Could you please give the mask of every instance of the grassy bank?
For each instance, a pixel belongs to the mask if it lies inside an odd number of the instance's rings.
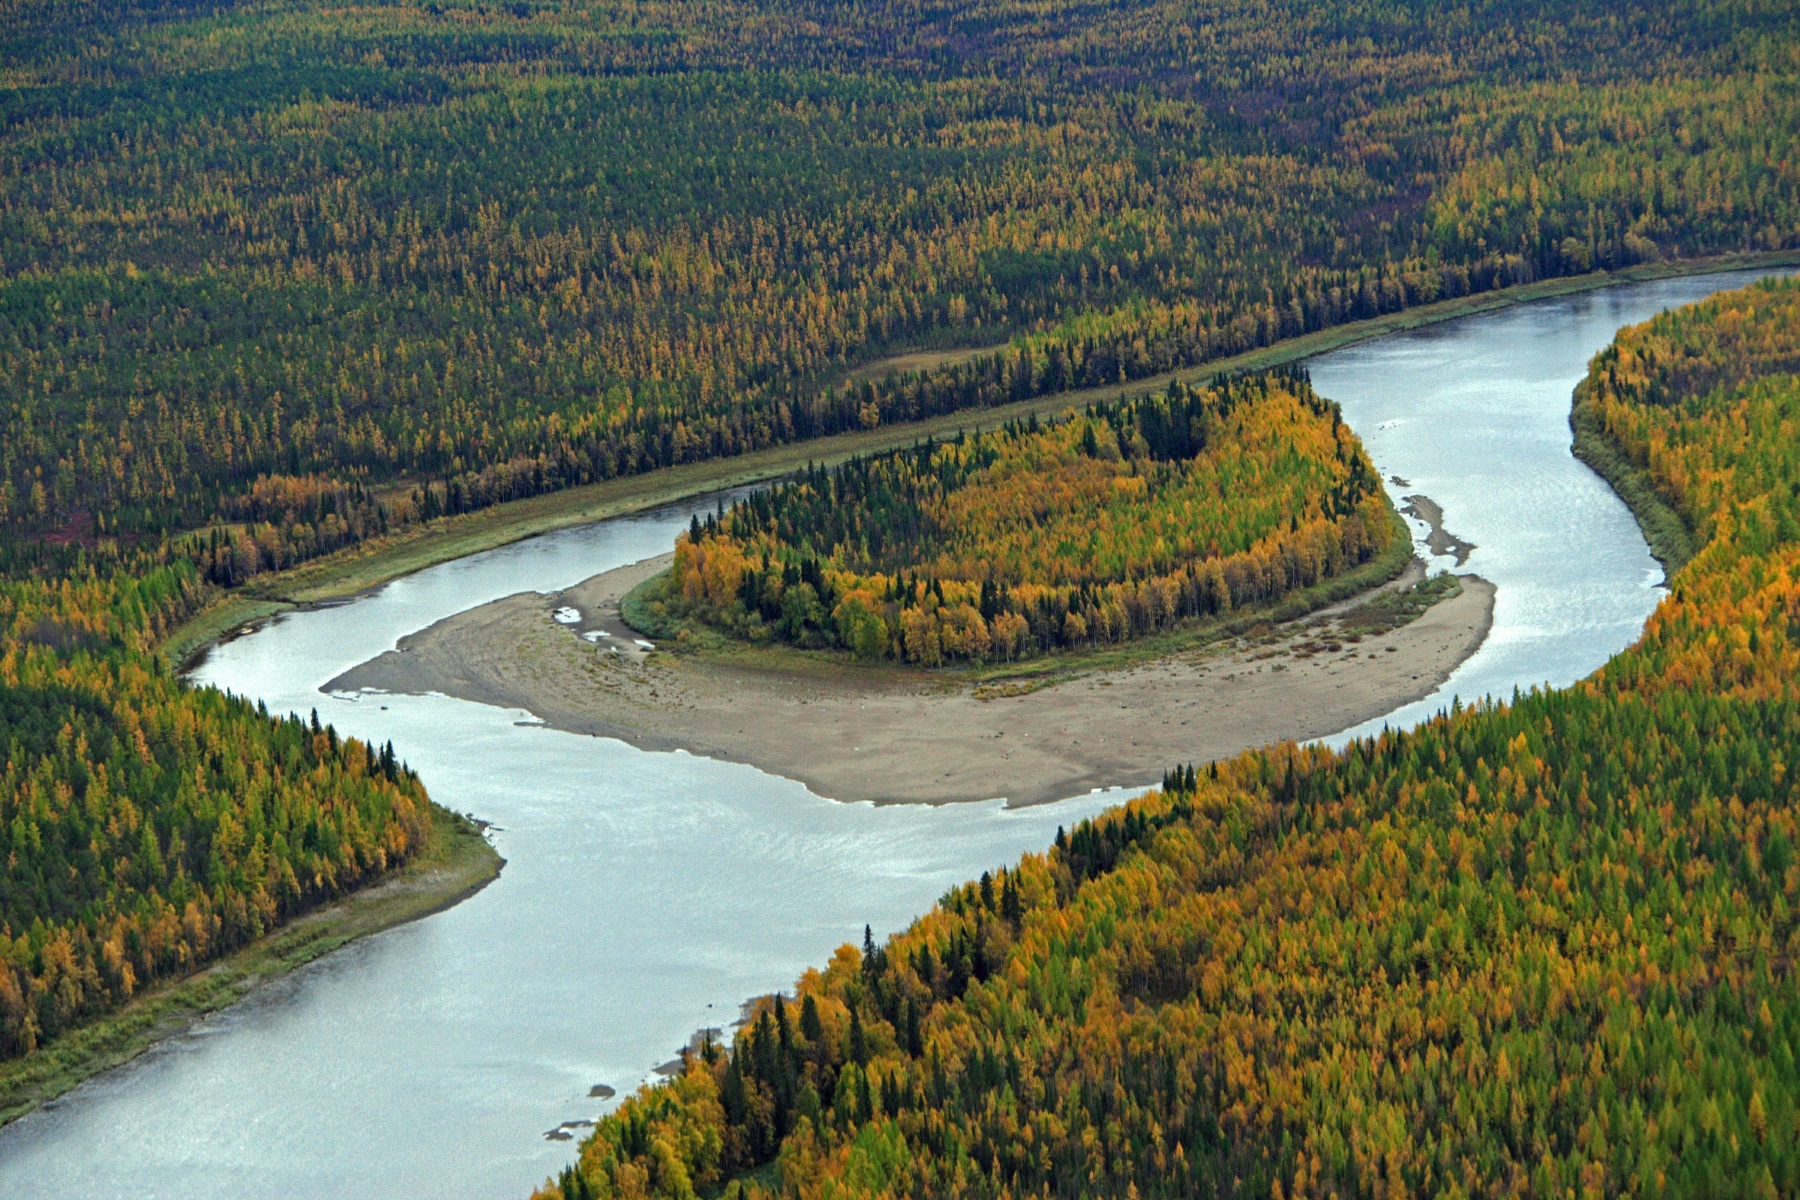
[[[180,1032],[197,1019],[240,1000],[255,987],[295,969],[358,938],[440,911],[473,894],[497,876],[503,861],[472,823],[433,805],[433,836],[424,851],[387,879],[301,917],[195,975],[147,991],[120,1010],[69,1033],[23,1059],[0,1063],[0,1125],[11,1121],[66,1092],[89,1077],[134,1058],[159,1040]]]
[[[176,663],[237,625],[288,605],[346,598],[417,570],[547,532],[646,510],[707,493],[781,477],[811,461],[831,466],[854,456],[907,445],[921,438],[1069,408],[1159,390],[1173,380],[1202,381],[1216,374],[1268,369],[1381,336],[1532,301],[1627,283],[1745,268],[1800,264],[1800,252],[1778,252],[1645,264],[1624,270],[1551,280],[1434,304],[1313,333],[1230,358],[1125,384],[1040,397],[1014,404],[776,447],[730,458],[697,462],[536,497],[417,526],[256,582],[198,615],[164,641],[165,654]]]
[[[1344,574],[1288,594],[1272,604],[1243,609],[1108,646],[1050,653],[1014,662],[948,666],[930,670],[892,662],[862,663],[846,650],[810,650],[775,642],[759,644],[741,640],[669,609],[668,593],[673,573],[665,571],[639,585],[621,601],[621,617],[635,629],[660,640],[675,653],[748,668],[804,676],[859,672],[890,672],[938,680],[948,687],[976,686],[982,694],[1015,695],[1089,673],[1121,669],[1196,650],[1294,620],[1377,587],[1401,575],[1414,554],[1411,530],[1390,505],[1389,514],[1397,530],[1384,554]]]
[[[264,599],[242,593],[228,593],[173,632],[162,644],[161,650],[166,661],[177,667],[185,665],[201,650],[242,627],[291,608],[292,604]]]
[[[1574,433],[1573,454],[1599,474],[1631,510],[1654,555],[1663,566],[1666,577],[1672,577],[1691,558],[1699,543],[1683,517],[1662,499],[1647,471],[1631,460],[1609,436],[1587,402],[1588,383],[1584,380],[1575,390],[1569,419]]]

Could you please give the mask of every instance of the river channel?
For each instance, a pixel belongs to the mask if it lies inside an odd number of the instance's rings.
[[[570,1159],[574,1144],[545,1134],[606,1110],[593,1085],[629,1091],[701,1026],[729,1027],[743,998],[784,986],[872,923],[878,935],[903,926],[951,885],[1048,843],[1056,831],[1124,796],[1105,792],[1020,811],[996,802],[931,808],[840,804],[753,768],[548,730],[525,714],[438,697],[326,696],[319,685],[437,619],[520,590],[556,591],[595,573],[665,551],[691,509],[678,507],[538,538],[420,572],[347,604],[286,615],[212,650],[192,679],[265,701],[274,712],[312,710],[349,734],[395,743],[443,804],[493,822],[492,839],[509,863],[496,883],[452,910],[363,940],[284,979],[0,1132],[0,1194],[9,1197],[520,1197]],[[1621,326],[1757,276],[1739,273],[1640,284],[1518,306],[1348,348],[1313,361],[1314,382],[1363,437],[1397,502],[1422,495],[1442,510],[1442,526],[1475,549],[1433,566],[1480,573],[1498,586],[1492,635],[1434,697],[1366,725],[1412,724],[1450,701],[1580,679],[1634,639],[1661,593],[1661,574],[1624,505],[1569,453],[1568,398],[1587,361]]]

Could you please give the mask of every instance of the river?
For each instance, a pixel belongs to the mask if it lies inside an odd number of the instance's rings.
[[[9,1197],[519,1197],[569,1160],[574,1144],[544,1136],[564,1122],[592,1119],[608,1106],[588,1094],[596,1083],[629,1091],[700,1026],[728,1027],[744,998],[783,986],[872,923],[878,935],[903,926],[951,885],[1048,843],[1055,832],[1123,796],[1101,793],[1022,811],[990,803],[931,808],[839,804],[752,768],[548,730],[524,714],[437,697],[326,696],[319,685],[437,619],[523,589],[549,591],[666,549],[691,509],[682,506],[553,534],[423,571],[348,604],[289,614],[214,649],[192,678],[265,701],[276,712],[314,709],[344,732],[396,744],[442,804],[486,818],[507,865],[497,883],[450,911],[363,940],[279,981],[0,1132],[0,1194]],[[1459,570],[1480,572],[1498,586],[1492,636],[1436,696],[1369,725],[1412,723],[1450,700],[1581,678],[1634,639],[1659,596],[1661,574],[1624,505],[1569,453],[1568,397],[1586,362],[1623,325],[1757,276],[1739,273],[1640,284],[1509,308],[1349,348],[1312,362],[1318,390],[1340,401],[1397,498],[1423,494],[1443,508],[1443,526],[1476,546]]]

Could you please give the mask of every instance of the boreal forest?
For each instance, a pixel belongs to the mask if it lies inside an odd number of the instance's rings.
[[[1301,373],[1253,377],[1097,407],[1049,426],[1013,421],[997,431],[820,469],[742,499],[723,515],[695,521],[677,545],[671,595],[739,636],[847,648],[865,661],[889,658],[930,666],[957,660],[1009,660],[1053,649],[1110,643],[1267,602],[1335,577],[1379,554],[1399,537],[1373,466],[1335,407],[1319,398]]]
[[[423,535],[508,502],[832,435],[1079,392],[1070,420],[1012,425],[802,478],[694,533],[687,555],[735,544],[742,561],[700,589],[719,622],[909,662],[1017,655],[1130,636],[1329,577],[1385,547],[1393,526],[1360,447],[1297,372],[1190,386],[1163,378],[1303,335],[1541,281],[1800,249],[1800,8],[1773,0],[1142,0],[1138,1],[432,0],[12,0],[0,15],[0,1059],[14,1061],[416,858],[440,815],[397,752],[178,678],[169,635],[225,598],[302,564]],[[1203,769],[946,903],[889,946],[847,956],[599,1128],[559,1187],[564,1198],[742,1188],[842,1194],[1605,1192],[1779,1194],[1798,1189],[1791,1040],[1792,662],[1794,292],[1770,287],[1650,324],[1597,361],[1582,410],[1700,548],[1639,646],[1581,688],[1467,713],[1339,755],[1283,747]],[[999,523],[1012,473],[1053,470],[1070,526],[1141,504],[1076,571],[1025,526]],[[1256,484],[1190,527],[1187,500],[1238,471]],[[846,486],[892,506],[846,508]]]
[[[0,1059],[25,1055],[86,1020],[115,1009],[150,984],[179,977],[321,903],[382,875],[422,847],[432,828],[425,789],[388,744],[378,749],[291,714],[279,719],[240,698],[181,685],[152,648],[157,634],[194,604],[204,587],[193,565],[185,562],[131,573],[73,573],[54,583],[31,579],[0,584],[0,863]]]
[[[1338,323],[1541,278],[1726,251],[1786,248],[1796,240],[1794,11],[1777,3],[1361,3],[956,5],[450,3],[119,6],[34,0],[8,10],[0,126],[0,523],[12,555],[46,544],[131,547],[196,529],[208,578],[227,584],[410,521],[632,472],[852,428],[1149,376]],[[888,352],[922,346],[998,347],[944,369],[856,374]]]
[[[1059,835],[1053,848],[947,894],[933,911],[883,945],[847,946],[783,997],[765,998],[728,1046],[705,1042],[672,1084],[644,1090],[599,1124],[574,1165],[539,1196],[975,1196],[1785,1196],[1800,1188],[1800,985],[1796,973],[1799,811],[1787,761],[1800,741],[1800,285],[1782,282],[1728,294],[1625,331],[1592,365],[1583,394],[1630,468],[1643,472],[1699,544],[1636,645],[1579,685],[1453,711],[1412,731],[1353,741],[1343,752],[1287,744],[1169,773],[1160,791]]]

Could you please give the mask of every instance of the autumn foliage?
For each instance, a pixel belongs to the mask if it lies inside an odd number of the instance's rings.
[[[11,1054],[388,866],[416,846],[423,793],[387,756],[216,696],[185,693],[155,665],[152,644],[208,594],[413,524],[572,486],[834,433],[1160,375],[1311,331],[1539,279],[1697,255],[1800,246],[1796,6],[1747,0],[1481,0],[1456,7],[1402,0],[889,1],[847,6],[796,0],[193,4],[180,0],[18,0],[0,39],[0,746],[3,750],[0,1031]],[[1099,452],[1060,468],[1067,513],[1157,515],[1157,538],[1117,521],[1079,548],[1086,574],[1057,575],[1055,548],[1012,534],[1005,578],[970,571],[969,544],[908,542],[912,567],[833,548],[846,593],[825,604],[826,559],[777,555],[744,603],[767,628],[921,661],[1016,654],[1134,635],[1333,572],[1381,539],[1337,428],[1301,407],[1268,418],[1310,448],[1294,475],[1270,467],[1269,508],[1202,505],[1193,468],[1134,451],[1119,409],[1084,419]],[[1766,693],[1786,635],[1756,625],[1786,586],[1754,564],[1785,561],[1778,489],[1714,503],[1736,447],[1720,422],[1703,450],[1618,409],[1618,428],[1725,544],[1759,549],[1689,580],[1633,667],[1639,691]],[[1006,510],[998,483],[930,492],[938,470],[978,472],[975,443],[927,451],[914,500],[947,530]],[[859,1188],[903,1177],[918,1133],[895,1123],[860,1126]],[[1061,1109],[1037,1139],[1111,1137],[1107,1100],[1085,1124]],[[889,370],[890,356],[920,348],[979,348],[956,364]],[[1224,513],[1200,547],[1179,528]],[[681,1162],[687,1142],[656,1142],[657,1162]],[[1758,426],[1738,438],[1780,466]],[[980,454],[1015,444],[1016,432],[985,435]],[[1509,1161],[1542,1160],[1522,1133]],[[1779,411],[1746,392],[1747,415]]]
[[[809,2],[339,4],[323,0],[221,7],[27,0],[10,14],[0,112],[0,539],[153,537],[223,521],[267,479],[369,489],[326,530],[308,502],[207,539],[208,572],[229,581],[415,518],[825,434],[1151,376],[1355,320],[1539,279],[1720,251],[1794,247],[1800,210],[1791,6],[1729,0],[1591,5],[1545,0],[1442,10],[1413,0],[931,4],[902,0],[851,9]],[[921,346],[990,348],[955,366],[886,371],[883,356]]]
[[[1380,554],[1396,534],[1379,482],[1358,440],[1300,372],[1224,381],[1200,390],[1177,384],[1160,396],[1100,406],[1042,427],[1035,418],[988,432],[817,470],[737,502],[728,512],[695,524],[677,543],[674,581],[683,600],[732,632],[934,666],[956,660],[1008,660],[1059,648],[1111,643],[1271,600],[1327,580]]]
[[[1800,374],[1800,288],[1784,282],[1731,293],[1625,331],[1593,364],[1586,384],[1623,449],[1707,539],[1633,647],[1576,687],[1448,713],[1414,731],[1358,741],[1340,752],[1288,745],[1170,776],[1163,790],[1058,837],[1055,848],[953,892],[886,947],[846,948],[723,1046],[695,1057],[675,1087],[644,1091],[603,1122],[549,1196],[678,1196],[693,1188],[800,1196],[1329,1196],[1333,1195],[1782,1196],[1800,1189],[1800,801],[1787,759],[1800,739]]]
[[[160,981],[180,977],[318,904],[379,876],[420,848],[430,829],[429,801],[415,776],[395,760],[391,746],[379,750],[293,716],[280,720],[239,698],[183,686],[150,651],[160,635],[204,594],[204,585],[188,560],[109,576],[90,571],[53,582],[22,580],[0,584],[0,930],[0,1058],[25,1054]]]

